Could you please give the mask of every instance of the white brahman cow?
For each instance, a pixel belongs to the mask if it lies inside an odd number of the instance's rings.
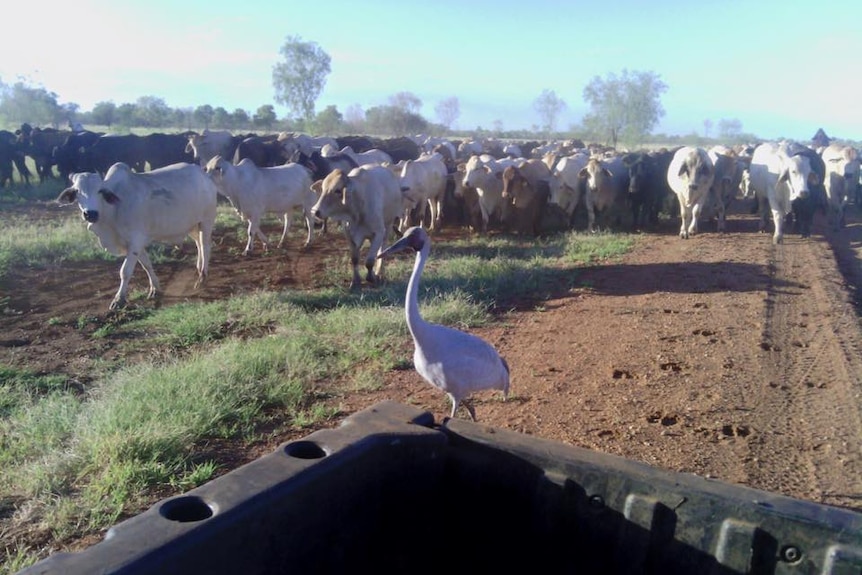
[[[374,148],[358,153],[354,151],[352,147],[348,145],[343,147],[340,152],[349,156],[356,162],[357,166],[374,165],[392,164],[394,159],[386,152],[382,150]]]
[[[478,194],[482,220],[482,232],[486,232],[491,218],[496,215],[502,223],[506,217],[506,204],[503,200],[502,195],[503,184],[502,179],[502,172],[506,167],[518,164],[515,160],[507,158],[498,160],[492,156],[484,154],[471,156],[465,167],[465,174],[462,185],[466,188],[475,188]]]
[[[676,195],[679,202],[681,222],[679,237],[686,239],[697,233],[698,223],[702,209],[708,198],[709,192],[714,180],[715,170],[713,162],[705,149],[699,147],[685,146],[675,152],[668,167],[667,180],[670,187]]]
[[[421,155],[417,160],[405,160],[400,172],[400,182],[401,190],[408,199],[415,203],[417,217],[419,224],[423,224],[427,206],[430,211],[430,230],[437,230],[441,224],[442,206],[446,191],[447,169],[442,156],[437,153]],[[406,208],[400,229],[405,231],[410,225],[410,219],[411,208]]]
[[[149,277],[149,298],[155,297],[159,290],[159,283],[145,248],[152,242],[179,243],[188,235],[192,237],[197,247],[196,267],[198,274],[197,288],[207,276],[211,245],[211,236],[217,212],[217,191],[214,184],[197,165],[181,163],[142,173],[134,173],[127,164],[117,163],[108,170],[105,179],[94,173],[77,173],[70,177],[72,185],[60,194],[57,201],[65,205],[77,202],[89,230],[96,234],[102,247],[112,254],[125,256],[120,272],[120,286],[110,305],[110,309],[117,309],[125,305],[130,282],[136,263],[140,262]]]
[[[628,192],[629,172],[620,155],[602,159],[593,155],[587,162],[586,166],[579,171],[579,179],[584,181],[585,202],[588,220],[588,231],[592,233],[595,231],[595,225],[597,214],[602,213],[609,214],[614,211],[624,209]]]
[[[583,197],[585,189],[585,181],[579,177],[581,170],[585,168],[589,160],[589,155],[579,152],[572,155],[562,157],[556,160],[552,173],[554,177],[550,181],[550,202],[559,206],[566,212],[571,220],[577,206]]]
[[[805,200],[810,196],[809,184],[819,184],[817,173],[813,173],[809,158],[804,155],[791,153],[791,144],[786,142],[778,144],[769,142],[758,145],[753,153],[749,171],[749,186],[755,194],[765,194],[768,200],[774,223],[773,244],[783,243],[785,218],[792,212],[792,203],[797,200]]]
[[[356,167],[347,173],[339,169],[333,170],[325,179],[314,182],[313,187],[320,197],[311,210],[316,217],[322,219],[331,218],[342,223],[351,251],[352,280],[350,286],[352,290],[362,285],[358,269],[360,250],[365,240],[369,240],[370,245],[365,264],[367,270],[366,279],[369,283],[377,283],[383,272],[382,260],[377,259],[390,232],[394,232],[405,207],[405,199],[400,189],[398,177],[387,167],[379,166]]]
[[[194,160],[201,168],[205,167],[212,158],[218,155],[228,158],[233,158],[238,143],[230,132],[226,131],[216,131],[204,130],[203,134],[189,134],[185,152],[193,154]]]
[[[837,230],[845,225],[845,209],[851,195],[855,196],[856,184],[859,178],[860,161],[855,149],[849,146],[833,143],[822,150],[821,155],[825,165],[825,175],[824,182],[828,211],[828,219],[832,229]]]
[[[240,218],[248,224],[247,239],[244,256],[252,252],[255,236],[262,242],[264,251],[268,250],[268,239],[260,228],[260,222],[265,213],[277,213],[283,217],[283,231],[277,247],[283,246],[291,225],[293,213],[296,209],[301,209],[307,226],[306,248],[312,242],[314,225],[312,207],[317,200],[316,194],[311,190],[312,180],[310,170],[299,164],[293,163],[272,167],[259,167],[247,158],[235,165],[220,156],[215,156],[206,165],[205,170],[215,184],[218,192],[230,201]]]

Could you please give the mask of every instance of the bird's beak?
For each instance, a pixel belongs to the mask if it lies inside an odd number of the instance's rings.
[[[377,258],[382,259],[391,256],[391,255],[408,249],[412,249],[410,246],[408,237],[404,237],[397,241],[388,248],[384,250],[377,255]]]

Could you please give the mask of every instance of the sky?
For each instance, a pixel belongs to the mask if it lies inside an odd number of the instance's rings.
[[[530,129],[542,123],[533,105],[543,90],[552,90],[566,105],[557,122],[558,130],[579,124],[589,109],[582,92],[594,78],[629,72],[653,72],[668,86],[660,101],[665,113],[652,132],[672,135],[705,134],[710,120],[709,136],[716,136],[720,120],[739,120],[743,132],[767,139],[809,140],[820,127],[831,137],[862,141],[862,1],[858,0],[743,0],[701,1],[655,0],[557,1],[369,0],[203,2],[199,0],[81,0],[59,3],[54,0],[29,0],[25,5],[31,25],[6,26],[0,37],[0,81],[10,85],[20,80],[57,94],[59,104],[74,102],[87,112],[99,101],[134,102],[141,96],[156,96],[173,108],[209,106],[254,111],[262,105],[273,104],[279,117],[288,115],[287,108],[275,103],[271,72],[289,35],[318,44],[331,58],[331,71],[316,105],[317,112],[332,104],[343,114],[354,105],[364,110],[389,103],[389,96],[407,91],[422,100],[421,115],[436,123],[435,107],[442,99],[458,97],[460,112],[453,129]]]

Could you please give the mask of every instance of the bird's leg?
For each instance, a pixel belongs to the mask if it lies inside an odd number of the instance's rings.
[[[454,419],[459,403],[459,402],[452,394],[448,394],[450,399],[452,403],[452,407],[451,411],[450,418]]]
[[[465,399],[462,403],[465,406],[469,413],[473,422],[476,422],[477,420],[474,409],[471,402]]]

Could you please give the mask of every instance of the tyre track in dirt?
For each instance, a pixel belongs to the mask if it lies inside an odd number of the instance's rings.
[[[827,240],[821,237],[808,240],[794,239],[773,247],[769,263],[771,279],[765,306],[762,338],[761,385],[753,411],[752,425],[759,435],[749,443],[751,455],[747,460],[746,470],[752,481],[775,491],[808,493],[812,499],[835,505],[857,506],[862,498],[862,417],[860,413],[860,378],[862,374],[862,339],[859,322]],[[805,277],[806,285],[800,290],[779,287],[793,284],[797,277]],[[789,464],[795,473],[781,472]]]

